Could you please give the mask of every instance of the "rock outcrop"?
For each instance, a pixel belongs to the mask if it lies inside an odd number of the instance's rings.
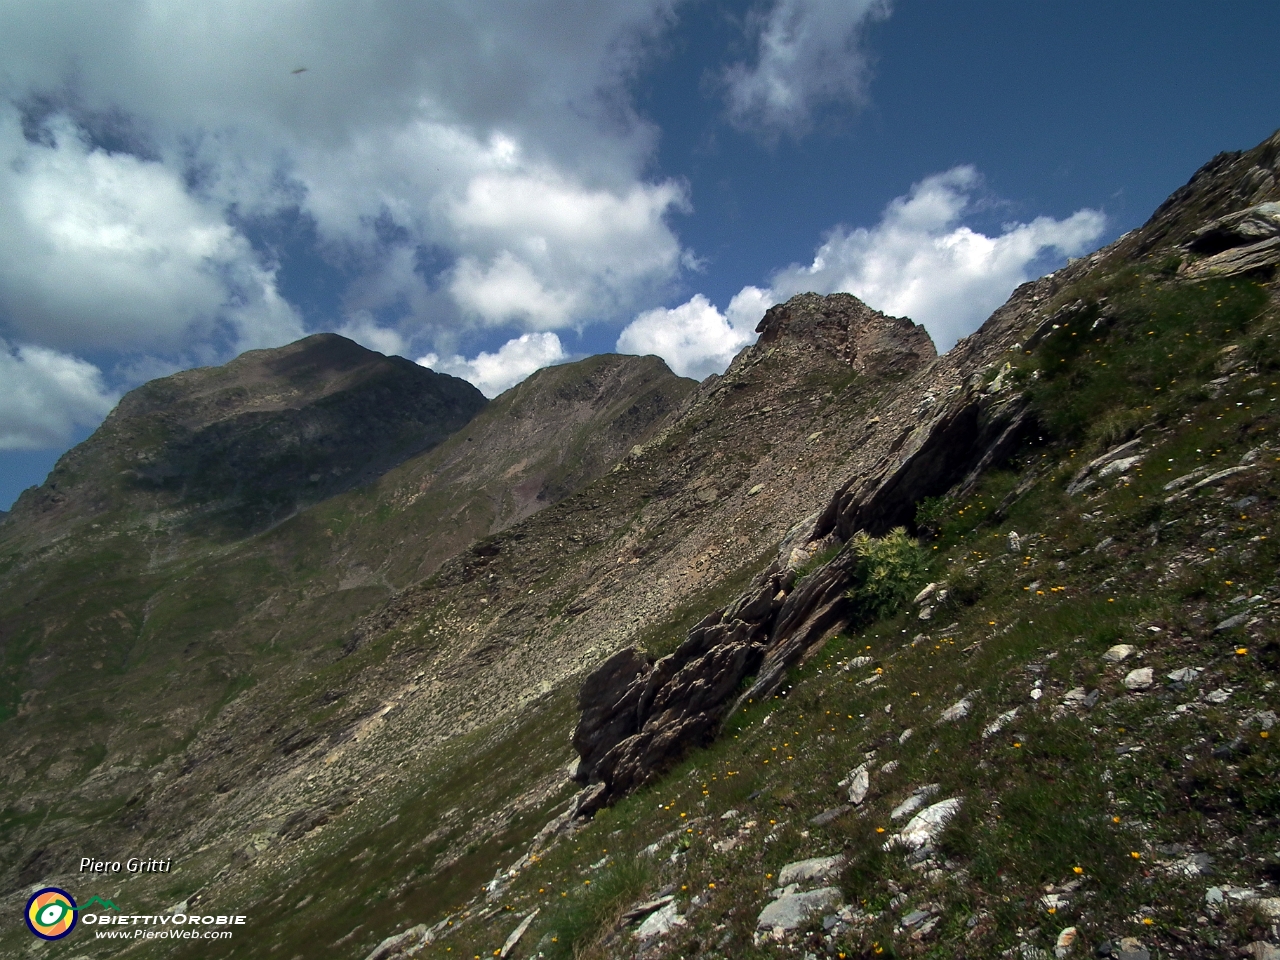
[[[1031,427],[1023,397],[1000,377],[988,382],[980,373],[971,375],[942,402],[931,393],[910,413],[917,425],[905,429],[872,471],[860,472],[837,491],[824,511],[786,541],[776,558],[736,601],[709,615],[692,629],[675,652],[653,663],[633,648],[621,650],[590,675],[580,691],[581,719],[573,739],[581,757],[578,780],[605,784],[599,803],[609,802],[656,777],[691,748],[712,739],[735,704],[772,695],[784,684],[787,669],[849,617],[847,594],[854,557],[845,550],[797,582],[796,560],[814,555],[822,545],[839,545],[861,529],[875,536],[912,521],[917,501],[965,484],[1009,455]],[[853,367],[881,376],[920,371],[921,376],[937,375],[933,347],[922,327],[872,311],[853,296],[804,294],[770,310],[759,325],[760,341],[752,350],[770,351],[796,341],[839,355]]]

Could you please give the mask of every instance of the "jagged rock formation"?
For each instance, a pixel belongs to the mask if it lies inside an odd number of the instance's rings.
[[[857,363],[887,371],[916,370],[894,399],[883,402],[878,420],[895,424],[887,439],[867,443],[879,456],[842,484],[819,514],[787,540],[778,557],[755,577],[743,595],[697,624],[676,651],[650,665],[634,650],[621,650],[587,679],[580,694],[581,719],[573,739],[582,759],[577,776],[584,782],[600,780],[608,787],[598,800],[605,803],[656,777],[692,747],[712,737],[736,702],[773,695],[783,683],[788,669],[848,618],[844,595],[850,585],[851,554],[844,552],[796,584],[794,551],[807,558],[826,544],[845,542],[859,530],[880,536],[896,526],[912,524],[919,500],[964,487],[1008,457],[1035,427],[1027,415],[1025,398],[1000,377],[989,380],[983,374],[992,352],[1002,352],[1012,335],[1009,322],[999,315],[945,358],[920,367],[921,357],[932,359],[932,346],[921,328],[875,314],[847,293],[825,297],[809,294],[772,308],[760,325],[765,350],[782,330],[795,330]],[[1029,306],[1050,295],[1057,279],[1024,285],[1011,300]],[[756,678],[744,693],[741,686],[747,677]],[[906,398],[918,401],[907,411]]]

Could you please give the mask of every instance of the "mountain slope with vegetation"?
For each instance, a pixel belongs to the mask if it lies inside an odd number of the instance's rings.
[[[645,361],[543,372],[434,450],[227,550],[182,539],[183,568],[145,613],[186,673],[120,662],[113,704],[88,703],[90,736],[39,727],[71,712],[49,701],[58,658],[84,659],[70,632],[103,637],[112,620],[79,621],[16,591],[18,560],[10,560],[4,603],[47,634],[10,672],[22,709],[5,723],[5,912],[16,915],[33,883],[58,882],[145,909],[247,913],[253,928],[219,946],[226,957],[609,957],[1230,955],[1280,937],[1280,776],[1274,752],[1280,587],[1271,523],[1277,492],[1280,134],[1249,152],[1215,157],[1137,232],[1018,291],[978,332],[938,358],[920,327],[873,312],[848,295],[798,297],[766,313],[759,342],[694,390]],[[79,880],[71,858],[122,849],[124,841],[175,857],[174,874]],[[154,705],[218,670],[223,693],[182,730]],[[589,403],[576,442],[560,431],[573,398],[618,383],[617,401]],[[141,956],[208,956],[184,942],[143,941],[127,952]],[[128,584],[80,575],[86,600],[106,607]],[[97,958],[122,952],[78,931],[76,952]],[[478,468],[467,436],[484,437],[494,459]],[[450,528],[464,502],[475,518]]]

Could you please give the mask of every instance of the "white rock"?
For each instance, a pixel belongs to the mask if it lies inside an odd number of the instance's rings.
[[[884,764],[881,770],[881,774],[886,776],[897,770],[900,765],[899,760],[893,760]]]
[[[1251,958],[1251,960],[1280,960],[1280,948],[1265,941],[1255,941],[1244,948],[1245,955]]]
[[[914,732],[914,728],[907,728],[900,735],[898,739],[899,744],[901,745],[911,738]]]
[[[996,734],[1016,718],[1018,714],[1018,708],[1014,708],[1001,714],[987,725],[982,732],[982,737],[986,739]]]
[[[1214,704],[1221,704],[1225,702],[1230,698],[1232,691],[1228,688],[1219,688],[1205,695],[1205,700]]]
[[[1142,461],[1143,457],[1139,455],[1135,456],[1122,458],[1115,460],[1101,468],[1096,475],[1100,478],[1110,476],[1119,473],[1125,472]]]
[[[1059,960],[1068,956],[1074,943],[1077,938],[1078,932],[1076,927],[1072,926],[1064,929],[1060,932],[1057,938],[1054,949],[1055,955]]]
[[[1148,690],[1154,683],[1154,670],[1148,667],[1132,670],[1126,675],[1123,681],[1124,686],[1131,691]]]
[[[796,929],[813,915],[839,909],[843,904],[841,893],[837,888],[822,888],[806,893],[787,894],[768,904],[759,915],[757,922],[757,929],[779,931],[785,932]]]
[[[913,605],[919,605],[933,596],[939,585],[935,582],[931,582],[920,590],[913,600]]]
[[[1007,539],[1009,553],[1021,553],[1021,539],[1016,532],[1010,530]]]
[[[367,956],[365,960],[383,960],[427,942],[427,928],[425,924],[420,924],[401,933],[386,938]]]
[[[1032,689],[1030,693],[1030,697],[1033,701],[1037,701],[1042,698],[1043,694],[1043,690],[1038,687]]]
[[[929,783],[918,788],[891,812],[891,820],[897,820],[906,818],[922,808],[928,800],[938,793],[941,785],[937,783]]]
[[[723,821],[732,820],[739,816],[739,811],[736,809],[730,809],[721,814],[720,819]]]
[[[944,710],[939,717],[939,722],[951,722],[959,720],[967,716],[970,710],[971,705],[971,701],[967,699],[962,699]]]
[[[870,763],[864,763],[854,770],[849,776],[848,799],[853,805],[860,805],[865,799],[869,790],[870,780]]]
[[[685,918],[677,913],[677,904],[673,901],[648,916],[645,920],[636,930],[635,937],[640,940],[645,940],[664,935],[676,927],[686,924]]]
[[[927,807],[913,818],[904,830],[885,844],[885,849],[890,849],[895,846],[915,850],[930,844],[945,828],[948,823],[958,812],[962,804],[961,798],[951,798]]]
[[[499,954],[500,958],[506,958],[516,946],[525,933],[532,922],[540,910],[536,908],[527,915],[509,936],[500,950]]]
[[[1103,655],[1103,659],[1112,662],[1120,662],[1130,656],[1134,651],[1134,646],[1127,644],[1117,644],[1106,651]]]
[[[1185,667],[1174,670],[1167,674],[1167,679],[1174,682],[1187,683],[1195,680],[1198,675],[1196,668],[1190,667]]]
[[[778,876],[778,884],[784,887],[793,883],[803,883],[816,880],[826,880],[839,871],[846,861],[842,854],[813,858],[787,864],[781,870]]]

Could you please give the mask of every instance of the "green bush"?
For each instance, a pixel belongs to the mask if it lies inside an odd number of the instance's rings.
[[[905,528],[897,527],[881,538],[873,538],[861,530],[849,541],[849,548],[856,557],[851,573],[853,584],[844,596],[854,604],[856,617],[865,621],[872,621],[890,616],[898,610],[912,597],[926,577],[928,565],[926,553],[915,539],[908,536]]]

